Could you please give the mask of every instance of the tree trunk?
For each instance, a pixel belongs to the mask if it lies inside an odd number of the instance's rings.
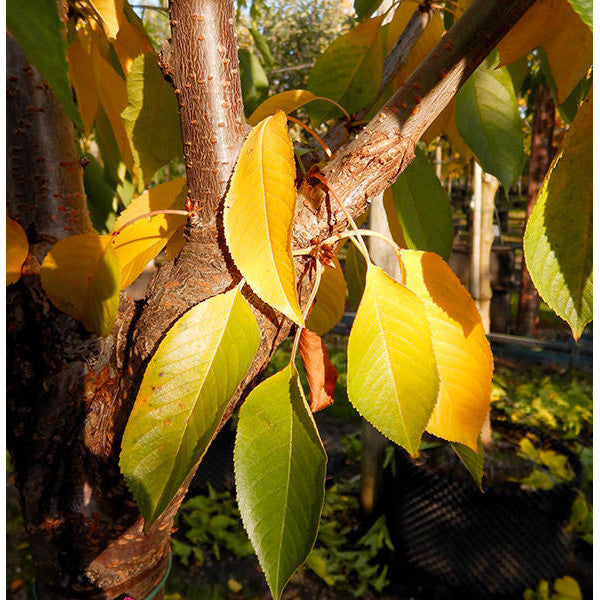
[[[114,331],[104,338],[87,333],[81,325],[52,306],[39,284],[39,264],[53,243],[69,235],[91,231],[73,128],[47,86],[28,64],[12,39],[8,40],[7,93],[7,154],[11,163],[7,175],[7,211],[25,227],[31,249],[21,280],[7,289],[7,432],[27,532],[36,569],[38,597],[56,599],[111,599],[126,593],[141,600],[160,582],[166,570],[173,519],[193,472],[159,520],[144,534],[143,520],[118,470],[121,438],[147,363],[168,329],[189,308],[236,285],[240,277],[227,252],[218,217],[227,183],[247,129],[242,108],[233,7],[231,0],[171,0],[172,39],[162,54],[163,72],[174,85],[178,97],[190,199],[197,209],[187,228],[185,244],[178,259],[165,264],[150,283],[145,301],[135,302],[122,293]],[[366,211],[371,196],[386,188],[411,161],[415,143],[483,59],[534,0],[504,0],[498,4],[475,0],[472,7],[370,124],[322,170],[353,216]],[[299,195],[293,238],[294,248],[306,247],[314,236],[322,239],[346,227],[345,216],[329,202],[323,189],[303,183]],[[252,305],[262,335],[257,357],[225,413],[224,423],[264,369],[275,349],[288,334],[292,323],[259,301],[246,286],[244,293]],[[305,305],[310,284],[305,276],[299,292]],[[297,258],[298,275],[305,273],[310,259]],[[414,91],[418,77],[422,97],[417,101]]]
[[[546,85],[540,85],[535,92],[533,121],[531,139],[531,151],[529,167],[529,177],[527,195],[527,201],[526,220],[528,220],[534,207],[537,196],[552,160],[553,154],[553,138],[555,114],[555,107],[551,91]],[[517,330],[520,335],[531,335],[535,333],[539,315],[539,305],[540,299],[523,258],[522,265],[520,291],[517,318]]]

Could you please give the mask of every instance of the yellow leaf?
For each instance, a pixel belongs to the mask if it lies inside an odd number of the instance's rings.
[[[345,279],[339,261],[337,257],[332,260],[333,266],[325,266],[321,277],[321,280],[314,303],[306,323],[307,328],[320,335],[324,334],[334,327],[341,319],[343,315],[345,307],[346,287]]]
[[[110,122],[121,157],[130,172],[133,172],[134,163],[129,140],[124,121],[121,114],[128,104],[127,90],[125,81],[102,56],[97,45],[93,43],[92,58],[95,67],[96,85],[102,105]]]
[[[53,246],[43,261],[40,272],[42,286],[53,304],[59,309],[80,322],[88,331],[103,335],[110,333],[114,323],[119,302],[119,290],[120,272],[119,261],[112,248],[110,236],[98,236],[94,234],[82,234],[65,238]]]
[[[533,5],[502,40],[498,46],[500,57],[500,66],[513,62],[536,47],[544,47],[557,88],[559,105],[564,101],[577,83],[587,72],[592,62],[592,50],[593,36],[590,30],[572,8],[568,0],[539,0]]]
[[[141,54],[154,52],[152,46],[145,31],[140,27],[130,22],[125,14],[121,21],[119,31],[113,45],[125,74],[128,75],[132,64],[135,58]]]
[[[438,116],[425,132],[421,139],[423,140],[428,144],[430,143],[443,133],[446,129],[451,119],[454,120],[455,105],[454,98]]]
[[[394,79],[394,84],[396,88],[401,87],[420,63],[438,43],[444,32],[443,22],[439,11],[434,11],[427,26],[410,52],[405,63],[400,69]],[[386,55],[389,53],[406,27],[418,6],[412,2],[401,2],[395,12],[390,24],[386,41],[387,49]]]
[[[311,92],[306,90],[291,90],[272,95],[262,102],[250,116],[247,120],[250,125],[254,126],[267,117],[272,115],[279,110],[283,111],[287,114],[292,112],[310,102],[320,98]]]
[[[124,16],[123,12],[124,8],[124,0],[89,0],[98,15],[103,25],[107,37],[112,40],[116,38],[119,28]]]
[[[458,152],[463,159],[468,162],[473,155],[473,153],[464,141],[461,136],[456,125],[455,115],[454,110],[452,115],[445,127],[444,132],[452,148],[453,152]]]
[[[225,237],[234,262],[249,285],[260,298],[298,324],[305,326],[297,298],[294,265],[291,249],[291,234],[296,201],[295,178],[295,167],[292,144],[288,135],[286,115],[282,110],[265,119],[251,131],[242,147],[225,201],[224,214]]]
[[[29,249],[27,237],[21,225],[17,222],[6,216],[6,286],[18,281],[21,275],[21,268],[27,257]]]
[[[431,415],[438,392],[438,376],[431,334],[423,302],[410,290],[371,264],[367,270],[365,290],[348,340],[348,364],[347,387],[349,399],[361,415],[383,434],[412,453],[418,450],[421,436]]]
[[[159,214],[146,219],[142,219],[128,226],[116,236],[111,236],[113,248],[119,260],[121,267],[121,289],[128,287],[142,272],[146,266],[165,246],[170,237],[186,223],[186,217],[181,215],[171,215]],[[185,177],[177,179],[158,185],[135,198],[131,203],[119,216],[115,223],[114,232],[132,219],[155,210],[175,208],[176,202],[184,188],[186,181]]]
[[[95,120],[98,108],[98,96],[95,79],[92,59],[79,38],[76,38],[69,46],[67,50],[67,58],[69,65],[69,75],[74,88],[77,100],[77,104],[82,118],[86,134],[89,134]]]
[[[165,247],[165,256],[168,261],[175,259],[179,254],[185,243],[184,234],[184,227],[180,227],[169,239]]]
[[[565,576],[554,581],[554,590],[556,594],[553,594],[551,600],[582,600],[582,592],[576,580],[569,576]]]
[[[472,299],[445,261],[435,253],[412,250],[401,250],[401,257],[406,273],[406,284],[423,302],[430,328],[440,381],[438,398],[426,430],[446,440],[463,444],[477,452],[477,440],[489,409],[493,358],[479,314]]]

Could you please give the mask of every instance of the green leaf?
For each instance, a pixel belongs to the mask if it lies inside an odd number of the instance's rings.
[[[234,457],[237,497],[242,519],[267,580],[273,597],[278,600],[287,582],[293,573],[307,558],[315,542],[324,496],[325,469],[327,457],[311,414],[306,403],[295,367],[290,364],[254,389],[244,403],[240,411]]]
[[[520,116],[511,77],[506,67],[495,69],[498,59],[497,52],[493,52],[471,76],[459,91],[456,97],[456,122],[459,133],[473,152],[484,170],[499,178],[506,192],[512,182],[516,181],[521,173],[524,159],[523,138]]]
[[[274,59],[270,51],[266,38],[260,33],[254,24],[249,30],[253,38],[255,45],[261,56],[263,60],[265,67],[269,70],[273,69],[275,65]]]
[[[104,169],[94,156],[88,153],[84,156],[89,161],[84,170],[84,183],[90,217],[95,230],[99,233],[107,233],[112,230],[114,224],[116,219],[117,205],[117,197],[116,192],[106,181],[104,177]]]
[[[439,381],[430,328],[424,306],[419,298],[407,288],[387,275],[382,269],[369,264],[367,272],[365,291],[356,315],[348,343],[348,358],[347,387],[349,399],[361,415],[383,434],[412,453],[418,450],[420,438],[427,425],[437,397]]]
[[[352,242],[347,245],[344,273],[347,286],[347,296],[349,306],[354,309],[358,307],[364,291],[366,275],[366,263],[364,258]]]
[[[593,31],[593,4],[592,0],[569,0],[569,2],[574,11],[579,15],[584,23]]]
[[[592,160],[592,93],[580,108],[565,138],[563,150],[556,156],[539,193],[524,235],[524,253],[527,265],[533,281],[542,298],[557,314],[570,324],[575,340],[579,338],[585,326],[593,317],[593,282],[592,261],[593,257],[592,186],[593,169]]]
[[[482,485],[484,462],[484,453],[480,437],[478,440],[478,452],[476,452],[467,446],[457,442],[451,442],[451,446],[469,473],[470,473],[478,488],[483,492]]]
[[[139,169],[144,185],[148,184],[157,169],[166,164],[182,153],[182,144],[177,102],[173,89],[165,80],[158,66],[156,53],[148,53],[138,56],[133,62],[127,80],[128,105],[122,113],[135,162]]]
[[[190,471],[203,456],[216,432],[226,407],[254,359],[259,344],[259,330],[251,310],[237,287],[226,293],[211,298],[197,305],[180,318],[168,332],[148,365],[123,437],[120,466],[129,488],[146,520],[147,530],[171,501]]]
[[[248,116],[268,97],[269,82],[266,74],[260,62],[254,53],[247,49],[243,48],[238,50],[238,56],[240,67],[240,74],[245,115]]]
[[[354,0],[354,8],[359,21],[369,16],[375,12],[380,5],[383,0]]]
[[[73,96],[68,76],[68,66],[66,60],[66,44],[63,35],[64,27],[60,20],[57,9],[57,3],[49,1],[29,0],[9,0],[6,5],[6,22],[7,28],[19,45],[29,62],[35,67],[50,86],[68,115],[80,129],[84,129],[78,109],[73,100]]]
[[[435,252],[448,261],[451,253],[454,231],[452,213],[449,201],[437,177],[428,157],[421,149],[417,149],[415,159],[390,188],[396,213],[402,229],[403,238],[407,248]]]
[[[336,39],[318,58],[309,75],[308,88],[314,94],[332,99],[342,105],[350,114],[366,106],[376,98],[381,84],[383,60],[379,33],[383,17],[376,17],[362,22],[349,32]],[[312,119],[322,122],[342,114],[340,110],[325,103],[315,103],[309,107],[308,111]]]

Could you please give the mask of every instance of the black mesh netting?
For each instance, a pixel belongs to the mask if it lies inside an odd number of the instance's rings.
[[[575,497],[575,488],[581,481],[581,465],[575,456],[561,444],[540,432],[534,431],[543,446],[566,455],[575,473],[575,480],[567,484],[559,484],[548,490],[524,491],[517,484],[514,489],[486,489],[484,495],[471,483],[457,481],[429,472],[413,463],[406,452],[399,448],[396,452],[396,477],[391,481],[388,520],[399,563],[400,577],[407,573],[414,579],[455,590],[457,597],[488,598],[509,597],[537,584],[542,579],[551,579],[563,575],[569,560],[571,537],[564,527]],[[494,421],[494,430],[526,430],[522,426]]]

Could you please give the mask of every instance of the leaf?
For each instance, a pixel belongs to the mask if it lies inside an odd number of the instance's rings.
[[[379,16],[362,22],[350,31],[334,40],[317,59],[309,74],[308,87],[310,91],[319,96],[330,98],[340,104],[350,113],[356,112],[375,100],[381,84],[383,60],[379,34],[383,16]],[[309,113],[314,120],[322,122],[334,117],[341,116],[339,109],[325,104],[319,104],[310,106]]]
[[[70,45],[67,50],[67,58],[69,65],[69,75],[75,91],[78,106],[83,122],[85,134],[89,135],[95,120],[98,109],[98,95],[94,76],[93,63],[90,55],[86,50],[78,36]]]
[[[100,18],[107,37],[111,40],[115,39],[119,30],[120,22],[123,20],[124,0],[90,0],[90,2],[97,14]]]
[[[524,237],[524,253],[528,269],[535,285],[544,301],[561,317],[569,323],[575,339],[579,339],[586,325],[593,318],[593,222],[592,218],[593,196],[592,180],[593,176],[592,153],[592,92],[580,108],[565,138],[563,150],[556,156],[545,179],[528,222]]]
[[[50,86],[70,118],[81,128],[81,117],[78,110],[73,101],[70,83],[67,75],[66,46],[63,34],[64,27],[60,20],[56,3],[52,2],[35,0],[9,0],[6,4],[6,24],[7,28],[19,45],[28,60],[38,71],[43,78]]]
[[[592,0],[569,0],[569,2],[574,11],[578,14],[584,23],[593,31],[593,7]]]
[[[134,61],[139,55],[153,52],[152,46],[141,21],[128,3],[126,3],[124,15],[120,22],[119,30],[113,45],[125,74],[129,74]]]
[[[348,295],[348,303],[350,307],[355,309],[359,306],[365,287],[366,273],[367,269],[365,259],[354,245],[351,242],[347,247],[344,273],[347,285]]]
[[[427,426],[427,431],[446,440],[463,444],[477,452],[477,440],[489,409],[493,358],[479,314],[470,295],[444,260],[434,253],[411,250],[401,250],[401,258],[406,272],[406,286],[416,294],[422,302],[431,333],[440,383],[437,400]]]
[[[157,170],[182,153],[182,143],[177,102],[173,89],[165,80],[158,66],[156,53],[149,53],[138,56],[133,62],[127,80],[127,88],[128,104],[122,114],[129,139],[134,160],[144,184],[148,184]]]
[[[42,262],[40,273],[42,286],[53,304],[59,309],[78,321],[89,331],[104,336],[109,334],[114,324],[119,302],[119,292],[120,270],[119,262],[110,242],[110,236],[98,236],[94,234],[82,234],[68,237],[61,240],[52,247]]]
[[[158,214],[147,219],[142,219],[128,226],[116,236],[111,236],[113,248],[121,263],[121,281],[120,288],[125,289],[140,275],[146,266],[165,246],[168,240],[186,221],[186,216]],[[178,207],[178,200],[182,205],[182,193],[185,188],[186,178],[178,178],[169,182],[160,184],[138,196],[119,216],[115,223],[114,230],[116,231],[131,219],[155,210],[166,209]]]
[[[475,482],[478,488],[483,492],[482,484],[484,464],[484,453],[480,438],[478,438],[478,449],[476,451],[462,444],[454,442],[451,442],[451,446]]]
[[[592,50],[593,38],[590,26],[586,25],[567,0],[537,0],[498,45],[501,65],[511,63],[537,47],[542,47],[546,53],[558,90],[558,104],[562,104],[576,84],[584,77],[592,62]],[[576,2],[582,10],[585,2]]]
[[[296,193],[294,184],[295,172],[292,144],[288,136],[286,115],[281,111],[264,120],[251,131],[241,149],[225,201],[224,220],[225,237],[234,262],[254,292],[263,300],[299,325],[305,326],[296,294],[296,284],[293,259],[291,251],[291,232],[295,209]]]
[[[167,333],[147,367],[123,437],[120,461],[121,471],[146,521],[146,531],[169,504],[191,470],[201,459],[217,431],[226,407],[249,368],[257,351],[260,337],[257,324],[250,308],[239,289],[235,288],[198,304],[182,316]]]
[[[245,115],[249,115],[265,100],[268,94],[269,84],[267,76],[259,60],[253,52],[245,48],[238,49],[238,58],[240,66],[240,74]]]
[[[334,266],[325,266],[321,278],[321,280],[314,303],[306,322],[306,327],[319,335],[323,335],[337,325],[343,316],[345,308],[346,292],[346,284],[338,258],[332,260]]]
[[[90,217],[95,230],[101,234],[110,232],[115,224],[117,206],[118,204],[116,192],[104,179],[104,171],[102,165],[98,162],[94,156],[88,153],[85,157],[89,162],[84,170],[84,183]]]
[[[302,329],[299,340],[298,350],[306,371],[310,392],[310,408],[313,413],[321,410],[334,403],[334,393],[338,374],[328,355],[327,349],[321,337],[309,329]]]
[[[569,576],[565,576],[554,581],[554,592],[559,595],[557,597],[553,593],[552,600],[582,600],[582,593],[578,583],[575,579]]]
[[[281,371],[264,381],[252,391],[240,409],[234,457],[237,498],[243,523],[264,572],[273,597],[279,600],[283,589],[293,573],[307,558],[315,542],[324,498],[325,469],[327,457],[311,414],[306,404],[295,367],[290,364]]]
[[[376,11],[380,4],[381,4],[382,0],[354,0],[354,8],[357,16],[359,20],[361,20],[372,15],[372,13]]]
[[[452,212],[449,201],[426,154],[419,147],[412,162],[385,193],[392,198],[396,213],[402,229],[403,240],[395,240],[399,243],[404,242],[408,248],[435,252],[447,260],[451,255],[454,232]]]
[[[176,259],[183,247],[185,243],[184,234],[184,227],[180,227],[169,239],[165,247],[165,256],[167,260],[171,260]]]
[[[20,279],[22,266],[28,256],[29,248],[27,237],[25,232],[21,225],[6,215],[6,286],[15,283]]]
[[[365,291],[356,315],[348,343],[348,364],[347,387],[349,400],[363,417],[388,438],[414,454],[418,449],[420,439],[432,412],[438,391],[438,377],[430,330],[423,304],[413,292],[387,275],[383,270],[370,264],[367,270]]]
[[[440,40],[444,32],[444,28],[440,11],[434,11],[430,18],[429,22],[411,50],[405,62],[394,77],[394,86],[397,88],[401,87],[423,60],[437,44]],[[395,12],[389,27],[386,43],[386,56],[390,52],[405,29],[416,10],[418,10],[418,6],[411,2],[401,2]]]
[[[259,31],[255,25],[249,28],[250,33],[254,41],[255,46],[259,52],[263,60],[265,67],[269,70],[273,69],[275,65],[274,59],[270,51],[266,38]]]
[[[444,128],[444,133],[450,144],[453,152],[457,152],[467,163],[473,156],[473,153],[469,147],[465,142],[458,131],[456,124],[456,115],[454,110],[453,114]]]
[[[250,116],[247,120],[250,125],[254,126],[267,117],[272,115],[281,110],[288,114],[294,111],[308,103],[320,98],[307,90],[289,90],[272,95],[262,102]]]
[[[121,157],[128,169],[132,172],[134,163],[125,123],[121,116],[128,103],[126,83],[110,64],[102,57],[95,44],[93,46],[93,57],[95,68],[96,84],[102,106],[110,123],[115,140]]]
[[[494,68],[497,61],[494,51],[471,76],[458,92],[456,98],[456,125],[461,136],[474,153],[483,170],[497,177],[506,191],[512,182],[516,181],[521,173],[524,157],[521,119],[511,78],[506,68]]]

